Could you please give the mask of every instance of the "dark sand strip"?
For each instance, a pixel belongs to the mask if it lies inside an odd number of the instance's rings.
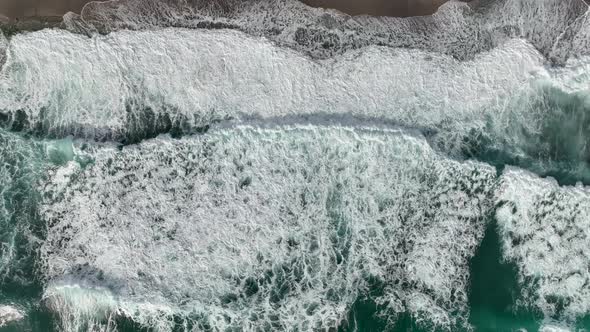
[[[341,11],[352,15],[365,14],[381,16],[397,16],[401,17],[432,14],[444,3],[449,0],[301,0],[306,4],[317,7],[330,8],[337,9]],[[19,19],[30,19],[36,17],[60,17],[70,11],[79,13],[85,4],[91,0],[0,0],[0,15],[12,20]]]
[[[358,15],[365,14],[377,16],[386,16],[403,17],[428,15],[432,14],[444,3],[449,0],[301,0],[310,6],[336,9],[351,15]]]
[[[37,17],[60,17],[70,11],[77,12],[79,13],[84,5],[91,1],[87,0],[0,0],[0,15],[12,20],[19,19],[19,20]]]

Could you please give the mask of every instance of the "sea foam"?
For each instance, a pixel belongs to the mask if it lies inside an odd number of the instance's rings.
[[[60,173],[56,187],[50,182],[43,187],[46,200],[41,210],[48,225],[48,235],[41,251],[44,275],[50,281],[48,291],[55,298],[75,296],[50,285],[77,284],[87,289],[107,289],[116,302],[111,309],[145,326],[158,326],[159,330],[215,328],[271,329],[324,329],[342,325],[355,301],[371,295],[371,284],[383,283],[382,295],[374,298],[382,314],[393,321],[398,314],[409,313],[422,325],[447,329],[467,325],[468,262],[484,234],[496,170],[475,162],[460,163],[440,156],[419,135],[396,130],[379,130],[368,128],[299,126],[261,129],[253,127],[239,127],[179,140],[163,137],[121,149],[89,146],[82,152],[92,156],[93,162],[84,168],[68,166],[70,177]],[[62,305],[56,312],[68,322],[75,312]]]
[[[556,182],[510,166],[498,180],[494,166],[464,159],[475,158],[500,168],[509,163],[564,182],[589,181],[589,61],[590,22],[584,1],[483,0],[478,8],[452,0],[431,17],[401,19],[347,16],[330,10],[312,9],[294,0],[205,2],[128,0],[91,3],[80,16],[68,13],[65,24],[72,31],[48,30],[0,38],[0,124],[14,133],[0,131],[0,222],[8,227],[0,228],[0,278],[25,282],[39,277],[44,283],[44,304],[59,317],[62,330],[112,330],[125,319],[156,330],[259,329],[325,329],[344,325],[354,304],[368,298],[377,305],[377,315],[393,323],[405,313],[427,329],[468,328],[469,259],[474,255],[495,205],[504,258],[517,266],[522,290],[519,303],[544,313],[544,330],[574,327],[588,312],[588,190],[582,186],[561,187]],[[64,138],[73,135],[75,140],[41,141],[34,137]],[[31,271],[38,252],[40,271]],[[133,145],[98,144],[109,140]]]
[[[530,173],[514,168],[509,168],[503,173],[501,187],[496,194],[499,206],[496,216],[502,241],[503,256],[509,261],[515,263],[519,271],[519,280],[523,288],[521,296],[521,305],[541,311],[547,320],[565,322],[573,326],[582,318],[590,313],[590,265],[589,261],[590,253],[590,189],[581,185],[569,187],[561,187],[552,179],[542,179]]]
[[[0,327],[4,326],[10,323],[21,320],[24,316],[23,315],[17,308],[10,306],[4,305],[0,305]]]

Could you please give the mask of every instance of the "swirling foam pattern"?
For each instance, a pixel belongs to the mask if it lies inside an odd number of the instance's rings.
[[[371,279],[388,285],[376,302],[383,304],[383,314],[393,315],[409,311],[425,323],[446,327],[466,325],[468,262],[484,232],[495,170],[482,164],[456,162],[435,154],[423,138],[402,132],[344,128],[294,127],[261,130],[245,127],[175,141],[165,137],[120,150],[110,148],[87,150],[95,162],[83,170],[72,164],[68,169],[69,184],[63,187],[64,175],[56,171],[58,189],[48,184],[44,197],[55,197],[45,203],[42,212],[50,227],[42,251],[45,273],[50,279],[51,300],[60,314],[78,305],[81,298],[95,295],[61,292],[62,284],[82,280],[88,289],[100,289],[116,299],[111,310],[166,331],[174,326],[172,315],[180,315],[189,326],[254,330],[259,328],[302,329],[338,327],[357,298],[364,296]]]
[[[519,270],[519,279],[523,286],[522,304],[540,310],[548,321],[565,321],[575,325],[577,319],[590,313],[590,245],[590,188],[581,186],[573,187],[559,187],[553,179],[541,179],[527,172],[511,168],[504,172],[501,189],[496,193],[499,206],[496,215],[502,239],[503,251],[505,258],[516,263]]]

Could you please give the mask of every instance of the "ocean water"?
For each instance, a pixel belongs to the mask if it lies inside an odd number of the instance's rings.
[[[590,327],[590,12],[582,0],[485,0],[474,6],[452,0],[431,17],[407,18],[350,17],[335,11],[311,8],[295,0],[245,1],[123,0],[89,4],[80,15],[66,14],[64,28],[0,35],[0,331],[522,331],[587,331]]]

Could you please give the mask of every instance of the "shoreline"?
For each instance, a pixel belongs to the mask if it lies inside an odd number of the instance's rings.
[[[2,0],[0,4],[0,32],[9,37],[21,31],[35,31],[47,28],[58,28],[63,27],[63,16],[69,12],[80,14],[85,5],[96,0]],[[430,16],[435,13],[442,5],[451,0],[297,0],[308,6],[313,7],[337,10],[345,14],[354,16],[360,15],[391,17]],[[477,6],[479,0],[457,0]],[[583,2],[590,6],[590,0],[579,0]]]
[[[8,37],[22,31],[35,31],[47,28],[54,28],[61,27],[63,22],[63,15],[69,12],[80,13],[84,5],[90,2],[90,0],[4,0],[0,2],[0,30],[4,35]]]
[[[13,35],[21,31],[35,31],[47,28],[57,28],[63,26],[63,15],[69,12],[80,14],[84,6],[93,0],[2,0],[0,4],[0,32],[7,36]],[[309,6],[335,9],[350,15],[364,15],[402,17],[421,15],[428,15],[434,13],[441,5],[450,0],[330,0],[298,0]]]
[[[92,1],[90,0],[4,0],[0,2],[0,17],[4,18],[5,23],[13,23],[24,20],[29,21],[40,18],[60,18],[68,12],[73,12],[80,13],[84,5]]]
[[[402,17],[425,15],[429,15],[435,12],[443,4],[450,0],[299,0],[308,6],[335,9],[350,15],[366,15],[379,16]],[[46,21],[50,17],[52,22],[69,12],[80,13],[85,5],[93,0],[4,0],[0,2],[0,24],[4,25],[9,24],[14,24],[23,21],[33,21],[37,20]]]
[[[9,37],[20,32],[36,31],[48,28],[57,28],[62,27],[63,21],[63,16],[49,16],[47,17],[33,17],[16,20],[4,21],[0,20],[0,33],[3,33],[5,37]]]

